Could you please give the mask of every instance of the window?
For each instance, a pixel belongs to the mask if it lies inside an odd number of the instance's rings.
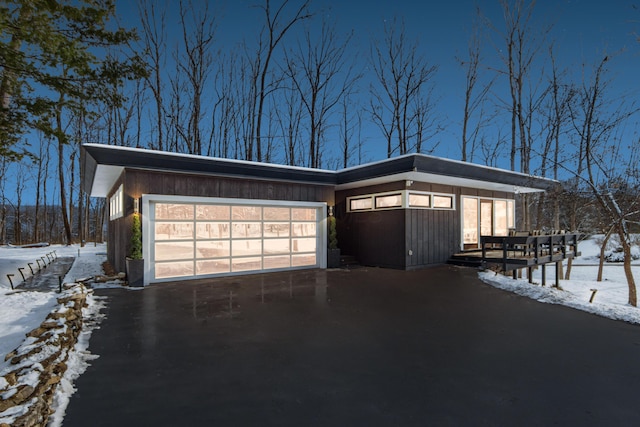
[[[123,217],[124,213],[124,206],[123,199],[124,201],[123,187],[121,184],[116,191],[111,197],[110,200],[110,220],[114,220],[118,218]]]
[[[402,205],[402,194],[391,194],[393,195],[375,196],[375,203],[376,209],[380,208],[401,207]]]
[[[430,195],[426,194],[422,194],[410,193],[409,196],[409,206],[412,207],[416,207],[429,208],[430,206]]]
[[[372,197],[368,197],[366,198],[351,199],[349,202],[350,211],[368,210],[372,209]]]
[[[435,195],[433,197],[433,207],[435,208],[448,209],[452,209],[453,207],[453,197],[451,196]]]
[[[347,211],[351,212],[400,208],[437,209],[455,209],[454,194],[436,194],[429,192],[424,192],[404,190],[400,190],[392,193],[379,193],[364,195],[360,195],[347,198]]]

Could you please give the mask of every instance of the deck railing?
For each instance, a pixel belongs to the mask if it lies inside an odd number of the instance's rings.
[[[529,268],[529,277],[531,277],[531,267],[541,265],[544,271],[545,265],[549,263],[556,263],[556,272],[558,272],[562,261],[579,255],[578,248],[578,233],[546,234],[536,234],[525,232],[518,232],[508,236],[481,236],[482,261],[484,265],[493,265],[500,266],[503,272],[513,271],[514,278],[518,269]]]

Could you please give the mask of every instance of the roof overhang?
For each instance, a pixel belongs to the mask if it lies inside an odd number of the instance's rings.
[[[299,167],[230,159],[225,159],[203,156],[164,152],[160,151],[98,144],[85,144],[82,148],[82,154],[85,164],[85,180],[83,184],[85,189],[93,197],[106,197],[125,168],[191,174],[218,176],[245,179],[289,182],[335,186],[335,171]]]
[[[335,171],[272,164],[248,161],[216,158],[100,144],[84,144],[81,153],[85,169],[84,188],[91,196],[106,197],[124,170],[128,168],[180,173],[229,177],[243,179],[292,182],[328,186],[341,190],[404,180],[516,193],[542,192],[558,185],[557,181],[496,168],[420,154],[411,154]]]
[[[337,190],[349,189],[369,185],[375,185],[402,180],[423,182],[513,193],[523,193],[542,192],[553,188],[558,185],[557,181],[492,167],[420,154],[411,154],[345,169],[338,171],[339,176]]]

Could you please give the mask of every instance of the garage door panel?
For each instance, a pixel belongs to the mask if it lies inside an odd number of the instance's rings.
[[[219,203],[214,201],[209,204],[201,202],[168,203],[160,201],[150,203],[152,239],[152,268],[156,279],[168,279],[182,277],[214,276],[240,272],[275,270],[318,266],[318,251],[326,247],[320,243],[318,223],[323,217],[321,206],[305,207],[292,205],[283,206],[281,202],[274,202],[275,206],[252,204]]]
[[[193,223],[160,222],[155,223],[155,232],[156,240],[178,240],[193,239]]]
[[[291,267],[291,258],[289,254],[285,256],[265,256],[264,260],[263,269],[283,269]]]
[[[263,245],[263,251],[265,255],[286,254],[291,253],[290,246],[290,239],[265,239]]]
[[[232,262],[232,271],[234,272],[251,271],[255,271],[262,270],[262,257],[252,257],[248,258],[233,258],[231,262]]]
[[[312,236],[316,236],[316,224],[307,222],[307,223],[292,223],[293,232],[293,236],[300,237]]]
[[[244,220],[249,221],[262,221],[262,208],[258,206],[232,206],[232,220],[236,221],[240,221]]]
[[[230,273],[230,259],[226,259],[209,260],[199,261],[196,262],[196,275],[209,275],[225,273]]]
[[[262,252],[262,240],[245,240],[234,239],[232,242],[232,256],[234,257],[252,255],[260,255]]]
[[[263,216],[265,221],[286,221],[290,220],[290,208],[276,207],[263,207]]]
[[[198,222],[196,225],[196,239],[228,239],[230,236],[230,222]]]
[[[211,258],[230,257],[230,242],[227,240],[220,241],[196,241],[196,258]]]
[[[155,261],[180,260],[193,259],[194,255],[194,245],[192,240],[187,242],[157,242],[155,245]]]
[[[291,256],[292,267],[312,266],[317,263],[315,254],[304,254],[300,255],[296,254]]]
[[[230,220],[231,216],[230,211],[231,207],[227,205],[196,205],[196,220]]]
[[[155,207],[155,219],[158,220],[165,219],[169,220],[182,219],[188,220],[189,219],[193,219],[194,215],[194,206],[186,204],[166,203],[157,203]]]
[[[234,222],[232,225],[232,239],[241,238],[262,238],[262,223],[248,222]]]
[[[289,223],[264,223],[263,235],[265,238],[282,237],[288,237],[290,234],[290,229],[291,227]]]
[[[193,266],[193,261],[183,261],[179,262],[175,262],[157,263],[155,267],[155,278],[166,278],[179,277],[192,276],[194,275]]]

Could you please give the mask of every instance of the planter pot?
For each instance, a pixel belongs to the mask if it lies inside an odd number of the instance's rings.
[[[134,259],[126,258],[126,273],[127,279],[129,286],[134,287],[140,287],[144,286],[144,259]]]
[[[340,249],[328,249],[327,264],[327,268],[339,268],[340,266]]]

